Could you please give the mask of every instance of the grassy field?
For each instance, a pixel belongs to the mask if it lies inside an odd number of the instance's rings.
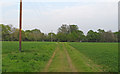
[[[19,47],[18,42],[3,42],[2,45],[3,46],[2,49],[2,71],[5,72],[38,72],[42,71],[47,63],[47,62],[50,58],[51,57],[53,52],[54,52],[56,45],[56,43],[51,43],[35,42],[23,42],[22,45],[22,49],[24,49],[24,52],[20,53],[19,53],[18,49],[19,51],[18,47],[18,45]]]
[[[117,72],[118,70],[118,43],[69,43],[69,44],[78,50],[82,53],[87,57],[90,59],[96,64],[100,65],[103,70],[109,72],[107,71]]]
[[[81,43],[73,42],[69,43],[65,42],[64,43],[60,42],[23,42],[22,45],[22,49],[25,51],[21,53],[18,50],[18,46],[19,46],[18,42],[9,42],[5,41],[7,42],[2,42],[2,71],[5,72],[110,72],[117,72],[118,70],[118,47],[117,43]]]

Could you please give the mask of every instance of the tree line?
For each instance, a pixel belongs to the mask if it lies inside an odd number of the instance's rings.
[[[79,30],[78,26],[76,25],[72,25],[62,24],[62,26],[58,28],[58,30],[57,34],[51,32],[47,34],[43,33],[38,29],[28,30],[22,30],[22,41],[46,41],[61,42],[116,42],[120,41],[120,31],[116,32],[101,30],[103,29],[98,29],[97,31],[89,30],[86,36],[83,32],[84,31]],[[0,38],[3,41],[18,41],[19,39],[19,29],[16,28],[11,25],[8,25],[0,24],[1,28],[0,29],[2,28],[1,34],[2,32],[2,38]]]

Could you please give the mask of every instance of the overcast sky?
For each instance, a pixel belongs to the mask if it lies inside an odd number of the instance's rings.
[[[78,25],[79,29],[83,31],[85,34],[91,29],[95,31],[100,28],[101,29],[103,29],[107,31],[109,30],[116,31],[118,30],[118,1],[120,0],[23,0],[23,23],[22,28],[23,30],[34,29],[40,29],[42,32],[47,33],[51,32],[51,30],[56,33],[58,28],[59,27],[63,24],[74,24]],[[0,23],[3,24],[12,24],[14,27],[19,28],[19,0],[1,0],[0,3]]]

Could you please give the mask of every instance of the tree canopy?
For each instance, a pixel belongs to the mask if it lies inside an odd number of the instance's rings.
[[[89,30],[87,34],[88,35],[84,35],[83,31],[79,30],[79,27],[76,25],[72,25],[62,24],[62,26],[58,28],[58,30],[57,34],[53,33],[51,33],[51,32],[47,34],[43,33],[38,29],[28,30],[22,30],[22,40],[25,41],[53,41],[68,42],[82,42],[80,41],[85,42],[116,42],[120,41],[120,31],[116,32],[108,31],[105,32],[105,30],[99,29],[97,31]],[[0,25],[2,28],[1,35],[2,33],[2,41],[18,41],[19,39],[19,29],[16,28],[11,25],[7,25],[1,24]]]

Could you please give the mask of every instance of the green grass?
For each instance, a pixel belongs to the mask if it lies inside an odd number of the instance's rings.
[[[47,70],[50,72],[71,72],[71,69],[69,67],[69,63],[68,63],[66,55],[64,51],[62,43],[59,43],[57,53],[56,51],[55,57],[54,57],[49,69]]]
[[[18,48],[19,44],[18,46],[19,43],[17,42],[2,42],[2,71],[5,72],[38,72],[42,71],[42,68],[43,70],[45,66],[52,55],[55,49],[56,45],[56,43],[52,43],[46,42],[47,43],[41,42],[23,42],[22,45],[22,49],[24,49],[24,52],[20,53]]]
[[[57,46],[60,49],[57,51],[52,63],[51,64],[49,71],[52,72],[56,70],[57,71],[70,71],[68,62],[66,56],[66,55],[63,49],[65,49],[67,50],[70,57],[74,66],[75,66],[78,71],[83,72],[97,72],[101,70],[104,71],[109,72],[117,72],[118,70],[118,44],[116,43],[79,43],[75,42],[65,43],[47,42],[22,42],[22,50],[23,48],[24,52],[20,53],[18,47],[19,49],[19,43],[14,41],[13,42],[5,41],[6,42],[2,42],[2,71],[5,72],[42,72],[46,66],[53,53]]]
[[[79,72],[103,72],[99,67],[98,68],[96,64],[95,64],[86,57],[80,52],[76,49],[69,45],[67,44],[69,43],[65,43],[66,48],[68,52],[69,53],[73,63],[78,71]],[[79,59],[78,60],[78,58],[79,58]]]
[[[99,65],[102,66],[102,69],[107,72],[118,72],[118,43],[76,43],[78,42],[74,43],[70,42],[72,43],[69,43],[71,46],[79,50],[81,54],[82,53],[83,54],[94,62],[94,63]]]

